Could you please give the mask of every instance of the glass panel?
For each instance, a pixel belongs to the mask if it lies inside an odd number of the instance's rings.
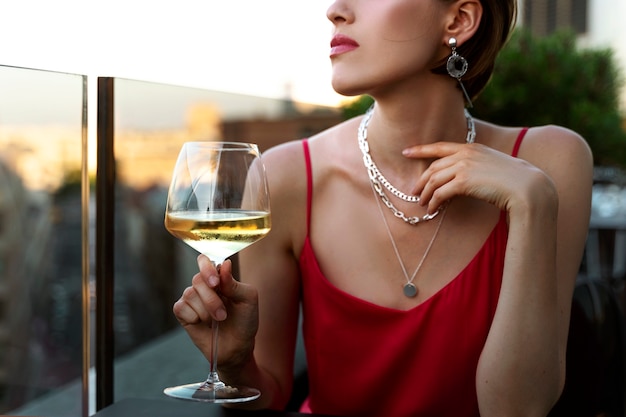
[[[0,66],[0,414],[80,416],[82,412],[81,379],[83,368],[83,237],[83,191],[81,185],[86,127],[85,76]],[[56,395],[67,390],[72,387],[72,395]]]
[[[224,140],[256,142],[262,150],[278,143],[307,136],[338,123],[342,117],[336,109],[296,103],[286,100],[272,99],[121,79],[115,79],[115,153],[117,186],[116,190],[115,301],[114,323],[115,329],[115,402],[125,397],[144,398],[161,398],[163,389],[171,385],[205,379],[208,364],[180,328],[172,313],[172,306],[189,282],[196,269],[195,252],[169,235],[163,225],[167,189],[174,163],[183,142],[194,140]]]

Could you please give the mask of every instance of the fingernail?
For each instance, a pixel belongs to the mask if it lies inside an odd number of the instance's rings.
[[[211,287],[215,287],[218,286],[219,282],[219,278],[217,276],[213,275],[212,274],[209,278],[208,282]]]
[[[227,316],[226,310],[222,308],[220,308],[216,311],[215,316],[216,320],[221,321],[225,320]]]
[[[410,149],[404,149],[402,152],[403,155],[406,156],[410,155],[411,152]]]

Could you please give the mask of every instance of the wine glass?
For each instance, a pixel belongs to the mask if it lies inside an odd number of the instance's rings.
[[[264,169],[257,145],[248,143],[247,142],[188,142],[184,144],[179,154],[174,170],[169,190],[165,218],[165,227],[172,234],[199,252],[208,256],[217,268],[229,257],[262,238],[269,232],[271,224],[268,189]],[[206,381],[164,389],[164,394],[175,398],[207,402],[224,403],[244,402],[258,398],[260,393],[257,389],[239,386],[230,386],[220,381],[217,370],[218,322],[213,319],[212,326],[213,338],[209,373]]]

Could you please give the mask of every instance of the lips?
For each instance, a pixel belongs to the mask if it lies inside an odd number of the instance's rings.
[[[348,52],[353,50],[359,47],[359,45],[356,41],[349,37],[341,34],[336,34],[332,39],[330,45],[331,48],[330,53],[331,57],[337,56]]]

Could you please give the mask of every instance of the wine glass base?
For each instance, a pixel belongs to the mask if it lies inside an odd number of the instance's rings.
[[[216,385],[205,382],[200,382],[180,386],[165,388],[164,394],[173,398],[193,401],[215,403],[235,403],[251,401],[260,397],[260,391],[254,388],[238,386],[231,386],[222,384]]]

